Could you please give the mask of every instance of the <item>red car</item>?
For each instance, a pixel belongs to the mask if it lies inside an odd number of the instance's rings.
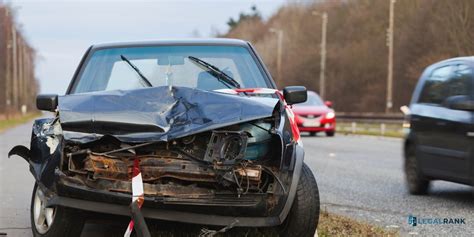
[[[312,91],[307,92],[308,97],[306,102],[299,104],[295,104],[292,108],[295,115],[295,120],[297,123],[300,132],[309,132],[311,136],[315,136],[317,132],[325,132],[327,136],[334,136],[336,123],[335,113],[332,108],[332,102],[328,101],[324,102],[319,96],[318,94]]]

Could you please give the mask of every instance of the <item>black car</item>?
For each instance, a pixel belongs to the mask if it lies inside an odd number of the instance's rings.
[[[443,180],[470,185],[474,185],[474,61],[474,57],[460,57],[439,62],[430,66],[422,73],[413,95],[407,118],[407,127],[409,131],[406,136],[404,148],[405,154],[405,170],[409,193],[414,194],[426,194],[431,180]]]
[[[306,88],[299,86],[285,87],[282,93],[278,91],[269,73],[251,45],[245,41],[229,39],[211,39],[207,40],[166,40],[150,42],[121,43],[94,45],[85,54],[64,96],[40,94],[37,98],[37,109],[55,112],[55,118],[38,119],[34,122],[30,148],[16,145],[8,155],[19,155],[26,160],[36,181],[32,196],[31,215],[33,236],[78,236],[84,224],[83,211],[132,216],[138,235],[146,233],[145,218],[215,226],[274,227],[284,236],[314,236],[319,216],[319,198],[315,177],[303,161],[304,153],[299,132],[289,105],[306,101],[307,95]]]

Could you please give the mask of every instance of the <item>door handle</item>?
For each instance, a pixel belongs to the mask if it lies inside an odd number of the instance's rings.
[[[444,126],[447,125],[447,122],[442,121],[438,121],[437,123],[436,121],[436,125],[440,126]]]
[[[474,132],[467,132],[467,136],[470,137],[474,137]]]

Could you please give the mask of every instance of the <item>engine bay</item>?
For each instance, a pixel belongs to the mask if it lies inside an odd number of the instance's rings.
[[[280,159],[273,159],[281,156],[281,139],[275,132],[275,118],[267,118],[235,125],[197,134],[191,135],[165,142],[152,142],[136,144],[126,144],[110,136],[105,136],[94,142],[83,144],[66,143],[64,149],[61,167],[69,180],[75,183],[80,183],[90,188],[99,189],[104,189],[111,192],[132,193],[130,182],[134,160],[138,160],[143,180],[145,196],[167,196],[192,197],[213,196],[219,194],[234,194],[239,197],[246,194],[262,194],[275,192],[275,185],[279,185],[284,190],[283,183],[276,174],[280,164]]]

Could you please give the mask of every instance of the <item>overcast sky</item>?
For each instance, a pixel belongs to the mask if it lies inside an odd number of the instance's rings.
[[[143,40],[151,39],[193,37],[198,33],[202,37],[209,37],[213,31],[225,32],[228,28],[226,23],[230,17],[237,18],[240,12],[244,11],[249,12],[252,5],[256,5],[264,17],[267,18],[286,2],[283,0],[179,0],[143,1],[73,0],[54,1],[36,0],[3,0],[12,3],[17,12],[17,20],[21,25],[28,40],[39,53],[39,58],[36,70],[41,86],[41,93],[64,93],[79,62],[86,49],[92,44],[103,42]]]

